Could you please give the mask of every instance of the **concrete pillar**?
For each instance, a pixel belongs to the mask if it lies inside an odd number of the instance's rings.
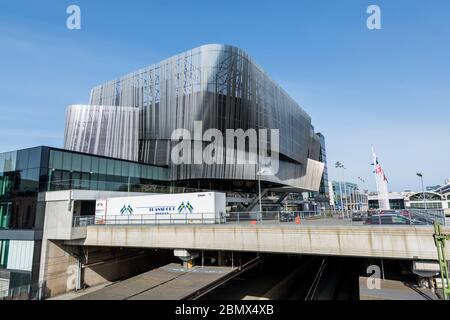
[[[200,255],[196,252],[182,249],[180,250],[174,250],[174,256],[178,257],[179,258],[183,261],[183,267],[187,269],[190,269],[194,267],[195,266],[194,259],[198,257]]]
[[[221,251],[219,251],[218,254],[218,266],[224,266],[226,265],[225,252]]]

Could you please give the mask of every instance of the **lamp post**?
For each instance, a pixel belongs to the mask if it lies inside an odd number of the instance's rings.
[[[343,165],[342,164],[341,171],[342,178],[344,185],[344,192],[346,205],[345,212],[347,216],[348,217],[349,217],[348,206],[349,199],[347,183],[345,178],[345,174],[344,170],[346,170],[346,167]]]
[[[261,189],[261,175],[263,175],[266,171],[265,169],[261,169],[256,173],[258,177],[258,181],[259,197],[259,219],[258,219],[259,221],[262,217],[262,206]]]
[[[339,184],[340,196],[341,206],[341,210],[342,218],[344,219],[343,202],[343,198],[341,182],[342,182],[339,178]],[[335,166],[338,170],[343,167],[342,163],[338,161],[338,162],[335,163]]]
[[[358,180],[361,181],[362,185],[362,194],[361,192],[359,197],[361,199],[359,200],[361,208],[363,207],[364,197],[365,180],[361,177],[358,177]]]
[[[344,186],[344,192],[346,205],[345,212],[346,213],[348,214],[347,208],[348,206],[348,197],[347,188],[347,184],[345,180],[344,173],[345,167],[341,162],[337,162],[336,164],[336,168],[343,169],[340,171],[341,177],[341,181],[343,182]],[[342,201],[342,197],[341,195],[341,199]],[[343,201],[342,204],[344,205]],[[344,215],[344,210],[343,213]]]
[[[425,212],[427,210],[427,206],[425,196],[425,192],[423,180],[423,174],[419,172],[417,172],[416,175],[420,178],[421,182],[422,191],[423,199],[424,208]]]

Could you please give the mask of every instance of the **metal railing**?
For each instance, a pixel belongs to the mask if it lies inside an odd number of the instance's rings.
[[[327,211],[266,211],[262,212],[229,212],[218,216],[213,213],[165,214],[167,215],[118,215],[96,216],[75,216],[73,219],[73,227],[80,227],[92,225],[175,225],[190,224],[188,225],[203,224],[274,224],[299,223],[298,219],[302,220],[317,219],[326,219],[330,220],[329,225],[333,225],[333,219],[338,220],[342,220],[342,216],[339,212]],[[397,215],[404,217],[408,220],[410,225],[431,225],[436,221],[445,226],[445,215],[443,210],[414,210],[401,210],[395,211]],[[352,212],[344,218],[351,221],[354,214],[359,214],[362,218],[358,221],[363,221],[370,216],[367,211]],[[384,224],[381,218],[380,211],[373,211],[372,215],[376,214],[380,215],[379,224]],[[370,224],[378,224],[375,220]]]
[[[154,215],[156,214],[146,215],[118,215],[96,216],[75,216],[73,219],[73,227],[82,227],[92,225],[161,225],[200,224],[249,223],[259,224],[266,223],[277,223],[296,222],[296,218],[303,219],[323,217],[319,211],[300,211],[296,212],[290,211],[266,211],[264,212],[233,212],[217,215],[214,213],[200,213],[178,214]]]
[[[405,210],[400,210],[401,212],[404,211],[404,215],[408,217],[408,216],[412,219],[418,220],[426,223],[430,225],[433,225],[435,221],[441,224],[442,225],[446,225],[446,218],[445,213],[443,209],[407,209]]]
[[[32,284],[20,286],[0,291],[0,300],[41,300],[45,298],[45,282],[40,282]]]
[[[442,225],[446,226],[446,220],[445,211],[442,209],[415,209],[407,208],[409,209],[387,210],[370,210],[366,212],[365,217],[368,217],[370,212],[370,215],[377,215],[379,219],[373,219],[371,224],[383,224],[382,219],[383,215],[388,214],[396,214],[396,215],[406,219],[405,222],[406,225],[425,225],[429,226],[434,224],[435,221]]]

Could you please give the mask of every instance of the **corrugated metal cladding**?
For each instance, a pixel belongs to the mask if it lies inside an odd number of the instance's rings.
[[[211,128],[218,129],[225,133],[226,129],[280,129],[279,153],[284,160],[280,165],[280,171],[276,179],[301,188],[302,179],[307,173],[308,157],[318,161],[319,142],[315,136],[310,116],[243,51],[236,47],[224,45],[205,45],[183,53],[94,88],[91,91],[90,104],[96,106],[134,107],[139,109],[138,137],[139,141],[139,161],[154,164],[171,166],[172,180],[205,178],[257,180],[257,166],[242,166],[232,162],[201,167],[185,166],[173,166],[170,162],[170,151],[174,144],[170,141],[172,133],[175,129],[183,128],[193,132],[194,121],[203,121],[203,132]],[[82,133],[78,133],[71,126],[66,134],[77,138],[69,138],[91,146],[83,148],[95,151],[99,140],[93,139],[94,135],[79,137]],[[122,157],[128,159],[133,156],[129,147],[117,138],[112,140],[126,145],[115,147],[121,150]],[[89,114],[83,114],[83,119],[89,119]],[[69,143],[69,148],[75,147]],[[113,134],[114,130],[106,133]]]
[[[102,106],[85,105],[71,105],[67,109],[64,147],[70,150],[135,161],[138,161],[138,139],[139,109],[132,107]]]
[[[32,265],[34,246],[34,241],[29,241],[9,240],[9,251],[7,263],[7,269],[13,270],[30,271],[32,270]]]

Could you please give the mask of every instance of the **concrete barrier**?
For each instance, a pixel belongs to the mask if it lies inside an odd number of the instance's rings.
[[[240,251],[297,254],[390,258],[436,260],[437,254],[433,237],[433,228],[427,227],[403,226],[399,227],[391,226],[317,226],[295,225],[217,225],[207,226],[203,225],[193,226],[142,226],[88,226],[85,239],[64,241],[70,245],[129,247],[206,250]],[[450,257],[450,247],[446,247],[448,257]],[[450,233],[450,229],[444,227],[444,232]]]

